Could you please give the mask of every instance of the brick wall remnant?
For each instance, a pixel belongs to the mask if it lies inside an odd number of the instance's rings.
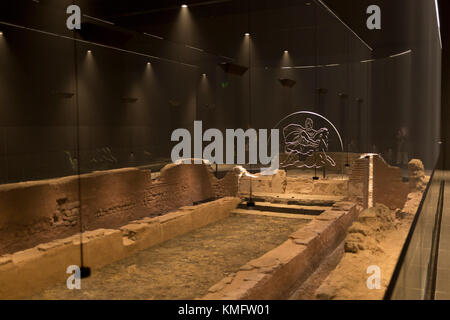
[[[380,155],[373,155],[373,201],[374,205],[379,204],[383,204],[393,210],[403,207],[406,202],[409,191],[409,185],[403,182],[402,174],[400,168],[388,165]],[[350,197],[366,208],[368,207],[368,200],[369,194],[368,190],[369,172],[369,159],[362,156],[359,160],[355,161],[349,180],[349,191]]]
[[[374,200],[374,204],[383,204],[393,210],[403,208],[407,200],[409,190],[408,184],[403,182],[402,174],[400,168],[388,165],[381,156],[374,156],[374,188],[373,192]]]
[[[81,175],[48,180],[10,184],[0,186],[0,255],[30,248],[38,244],[71,236],[79,232],[80,211],[85,231],[106,228],[116,228],[137,219],[158,216],[184,206],[211,199],[237,195],[239,175],[236,170],[230,171],[223,179],[217,180],[210,165],[201,165],[168,165],[162,170],[158,179],[152,180],[151,171],[132,168],[104,171]],[[80,182],[81,194],[78,187]]]

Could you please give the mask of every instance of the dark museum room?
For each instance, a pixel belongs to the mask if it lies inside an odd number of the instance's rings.
[[[174,311],[174,315],[226,320],[228,314],[270,316],[270,304],[255,301],[402,300],[450,300],[450,184],[450,126],[450,29],[450,0],[9,0],[0,1],[0,300],[152,300],[187,301]],[[216,301],[254,301],[234,309],[207,307],[209,302]]]

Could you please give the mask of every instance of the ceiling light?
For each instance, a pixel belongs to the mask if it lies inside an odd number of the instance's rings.
[[[285,50],[284,53],[287,54],[288,52],[288,50]]]
[[[4,35],[2,34],[4,33],[0,31],[0,36]]]
[[[185,8],[189,7],[187,6],[189,5],[184,4],[180,7]]]
[[[245,32],[245,36],[250,36],[250,33],[247,32],[246,34]]]
[[[90,54],[93,52],[90,50],[88,50],[87,53]]]

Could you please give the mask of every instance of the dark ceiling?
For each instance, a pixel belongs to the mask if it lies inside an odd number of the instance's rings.
[[[409,50],[413,46],[412,42],[414,38],[411,33],[414,32],[411,27],[413,22],[421,12],[420,11],[421,5],[428,0],[324,0],[333,11],[354,30],[368,43],[373,47],[375,56],[385,56],[396,52]],[[376,4],[381,8],[382,16],[382,30],[369,30],[366,26],[366,22],[367,16],[366,11],[368,6]]]
[[[417,5],[425,0],[323,0],[327,5],[365,41],[374,49],[374,56],[383,56],[404,50],[410,49],[410,24],[414,19],[420,6]],[[94,14],[124,27],[141,29],[147,26],[155,25],[170,21],[170,17],[175,15],[183,1],[177,0],[159,0],[155,1],[141,0],[130,0],[126,1],[114,0],[80,0],[80,3],[85,3],[91,5]],[[301,2],[314,2],[314,0],[251,0],[247,1],[219,0],[187,0],[186,2],[193,10],[196,16],[203,17],[213,17],[248,11],[250,6],[252,12],[274,8],[280,8],[298,5]],[[374,4],[379,5],[382,11],[382,30],[378,31],[368,30],[366,26],[367,15],[366,10],[368,6]],[[95,6],[92,5],[95,1]]]
[[[433,0],[323,0],[328,6],[366,42],[374,49],[373,54],[375,58],[386,56],[411,49],[415,40],[413,24],[420,16],[423,3],[434,2]],[[105,20],[113,22],[117,27],[130,30],[155,34],[166,31],[171,23],[179,13],[180,6],[184,4],[184,0],[75,0],[83,9],[83,13]],[[310,9],[318,0],[186,0],[186,4],[191,8],[191,13],[195,19],[221,19],[225,21],[224,17],[234,15],[244,15],[249,12],[264,12],[269,18],[271,10],[275,9],[289,14],[289,7],[305,5],[305,10],[296,10],[296,16],[291,15],[287,18],[296,21],[286,25],[302,28],[313,27],[315,22],[306,6],[310,2]],[[368,30],[366,26],[367,15],[366,10],[368,6],[374,4],[379,5],[382,11],[382,30]],[[72,1],[51,0],[2,0],[0,6],[5,8],[18,7],[19,3],[30,6],[38,1],[40,6],[62,6]],[[230,25],[228,29],[236,31],[238,27]],[[287,19],[279,15],[275,19]],[[234,24],[233,20],[229,20],[225,23]]]

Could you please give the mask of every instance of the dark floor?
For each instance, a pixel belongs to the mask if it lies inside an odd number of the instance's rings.
[[[33,299],[105,299],[109,300],[120,299],[167,299],[171,300],[199,298],[206,294],[209,288],[228,275],[236,272],[249,261],[259,257],[280,245],[288,239],[289,235],[309,221],[303,220],[241,215],[237,215],[151,248],[94,272],[90,278],[82,281],[82,290],[69,291],[64,282],[33,297]]]

